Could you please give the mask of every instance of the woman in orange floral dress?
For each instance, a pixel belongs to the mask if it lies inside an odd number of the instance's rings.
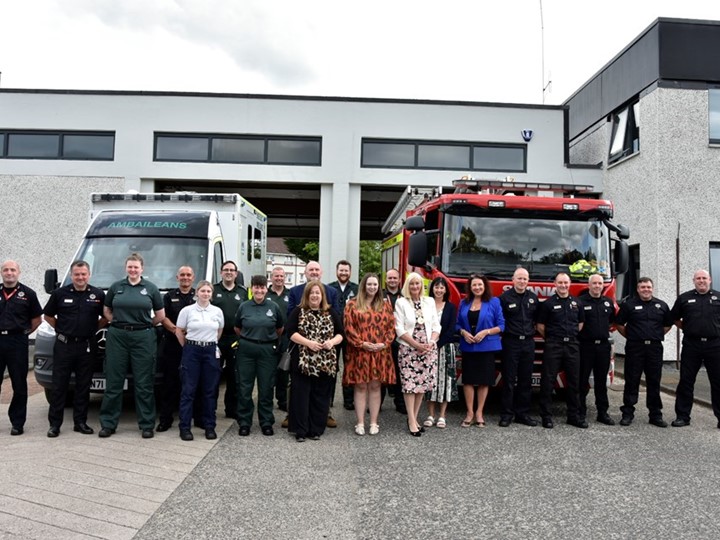
[[[355,430],[356,435],[365,435],[364,419],[366,408],[369,408],[370,416],[369,435],[375,435],[379,433],[378,419],[381,402],[381,385],[394,384],[396,380],[395,370],[392,358],[391,345],[395,337],[394,322],[394,315],[390,302],[384,301],[378,276],[372,272],[364,276],[359,286],[357,298],[349,300],[345,308],[344,317],[347,345],[343,385],[354,385],[354,402],[357,419]]]

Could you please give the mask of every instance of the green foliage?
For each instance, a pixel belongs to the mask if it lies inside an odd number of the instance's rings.
[[[381,241],[361,241],[359,253],[359,270],[358,275],[360,279],[365,273],[372,272],[380,274],[381,270]],[[318,260],[319,252],[319,242],[315,239],[287,238],[284,241],[285,245],[289,251],[307,263],[311,260]],[[346,257],[351,258],[349,253]],[[334,274],[334,270],[330,275]]]
[[[319,245],[318,241],[313,239],[291,238],[286,238],[284,241],[285,245],[290,252],[298,257],[306,263],[312,260],[317,260],[319,253]]]
[[[361,279],[363,275],[369,272],[372,272],[380,275],[381,271],[381,241],[360,241],[359,258],[359,279]]]

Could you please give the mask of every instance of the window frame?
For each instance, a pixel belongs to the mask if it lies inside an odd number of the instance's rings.
[[[17,129],[0,129],[0,159],[25,160],[52,160],[75,161],[114,161],[115,155],[116,131],[78,130],[47,130]],[[53,155],[38,156],[22,155],[13,155],[9,152],[12,135],[25,136],[41,136],[43,137],[52,136],[57,138],[57,152]],[[111,138],[111,150],[110,155],[102,157],[81,156],[70,156],[64,155],[65,151],[65,137],[86,137]]]
[[[390,139],[374,138],[362,138],[361,145],[360,167],[372,169],[402,169],[476,171],[511,173],[527,173],[527,144],[521,143],[507,143],[471,141],[424,140],[408,139]],[[414,160],[412,165],[391,165],[366,163],[366,148],[367,144],[380,145],[404,145],[413,147]],[[459,147],[468,149],[468,163],[455,166],[441,166],[419,165],[420,148],[430,146]],[[505,168],[483,167],[475,162],[475,148],[485,148],[489,149],[496,148],[520,150],[522,154],[522,166],[515,168]]]
[[[291,166],[306,166],[317,167],[322,166],[322,154],[323,138],[319,136],[295,136],[251,134],[206,133],[176,132],[164,132],[156,131],[153,135],[153,161],[174,163],[183,162],[198,163],[229,164],[266,165]],[[207,140],[207,153],[205,159],[178,159],[158,158],[158,142],[160,138],[174,139],[190,138]],[[232,140],[261,141],[263,145],[263,160],[241,160],[213,159],[213,144],[214,140]],[[312,156],[315,160],[302,162],[286,161],[273,161],[270,156],[269,147],[272,142],[304,142],[317,144],[318,149],[317,156]]]

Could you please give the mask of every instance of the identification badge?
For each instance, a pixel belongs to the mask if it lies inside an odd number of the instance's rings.
[[[643,306],[635,306],[635,308],[633,309],[638,310],[642,310],[643,308]]]
[[[584,310],[590,311],[591,309],[592,311],[592,306],[584,306]]]
[[[562,306],[560,305],[556,305],[552,307],[554,308],[552,309],[558,310],[562,309]]]
[[[71,304],[73,303],[73,299],[71,298],[66,298],[65,300],[64,298],[64,303],[67,304]]]
[[[517,304],[510,304],[509,303],[508,308],[513,308],[517,307]]]
[[[696,301],[696,299],[690,299],[689,298],[688,303],[695,303]]]

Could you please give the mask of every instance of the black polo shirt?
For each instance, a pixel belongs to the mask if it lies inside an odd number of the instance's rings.
[[[525,336],[533,336],[535,332],[535,326],[539,305],[538,296],[533,292],[526,289],[522,294],[517,292],[514,287],[503,292],[499,298],[505,321],[504,335]]]
[[[167,292],[163,298],[164,307],[165,311],[165,315],[173,324],[177,324],[177,319],[180,312],[183,308],[194,303],[195,289],[191,288],[189,292],[184,293],[178,288],[177,288]]]
[[[599,298],[592,297],[587,290],[579,298],[584,316],[584,322],[583,327],[579,334],[580,340],[607,340],[610,334],[609,327],[615,320],[615,308],[613,300],[609,297],[601,295]]]
[[[97,331],[99,318],[102,317],[105,294],[102,289],[89,285],[82,291],[75,289],[73,284],[54,290],[43,310],[43,314],[56,319],[55,328],[56,332],[70,337],[83,338],[92,337]]]
[[[0,331],[12,332],[17,333],[30,330],[32,319],[42,316],[42,307],[39,303],[36,293],[28,287],[19,282],[14,287],[9,289],[3,286],[1,287],[0,298]]]
[[[584,314],[581,308],[579,300],[575,297],[570,295],[566,298],[562,298],[554,294],[541,304],[538,313],[537,322],[545,325],[545,339],[556,340],[566,338],[576,338],[579,332],[578,327],[579,323],[584,322]]]
[[[720,292],[710,289],[706,294],[700,294],[694,289],[681,294],[674,303],[671,313],[673,321],[682,320],[682,328],[684,336],[691,338],[709,338],[720,337]]]
[[[664,328],[672,326],[673,320],[668,305],[663,301],[654,297],[647,301],[643,301],[638,297],[634,296],[626,299],[620,304],[620,308],[616,318],[616,323],[625,326],[626,337],[627,341],[642,341],[646,340],[663,341],[665,333]]]

